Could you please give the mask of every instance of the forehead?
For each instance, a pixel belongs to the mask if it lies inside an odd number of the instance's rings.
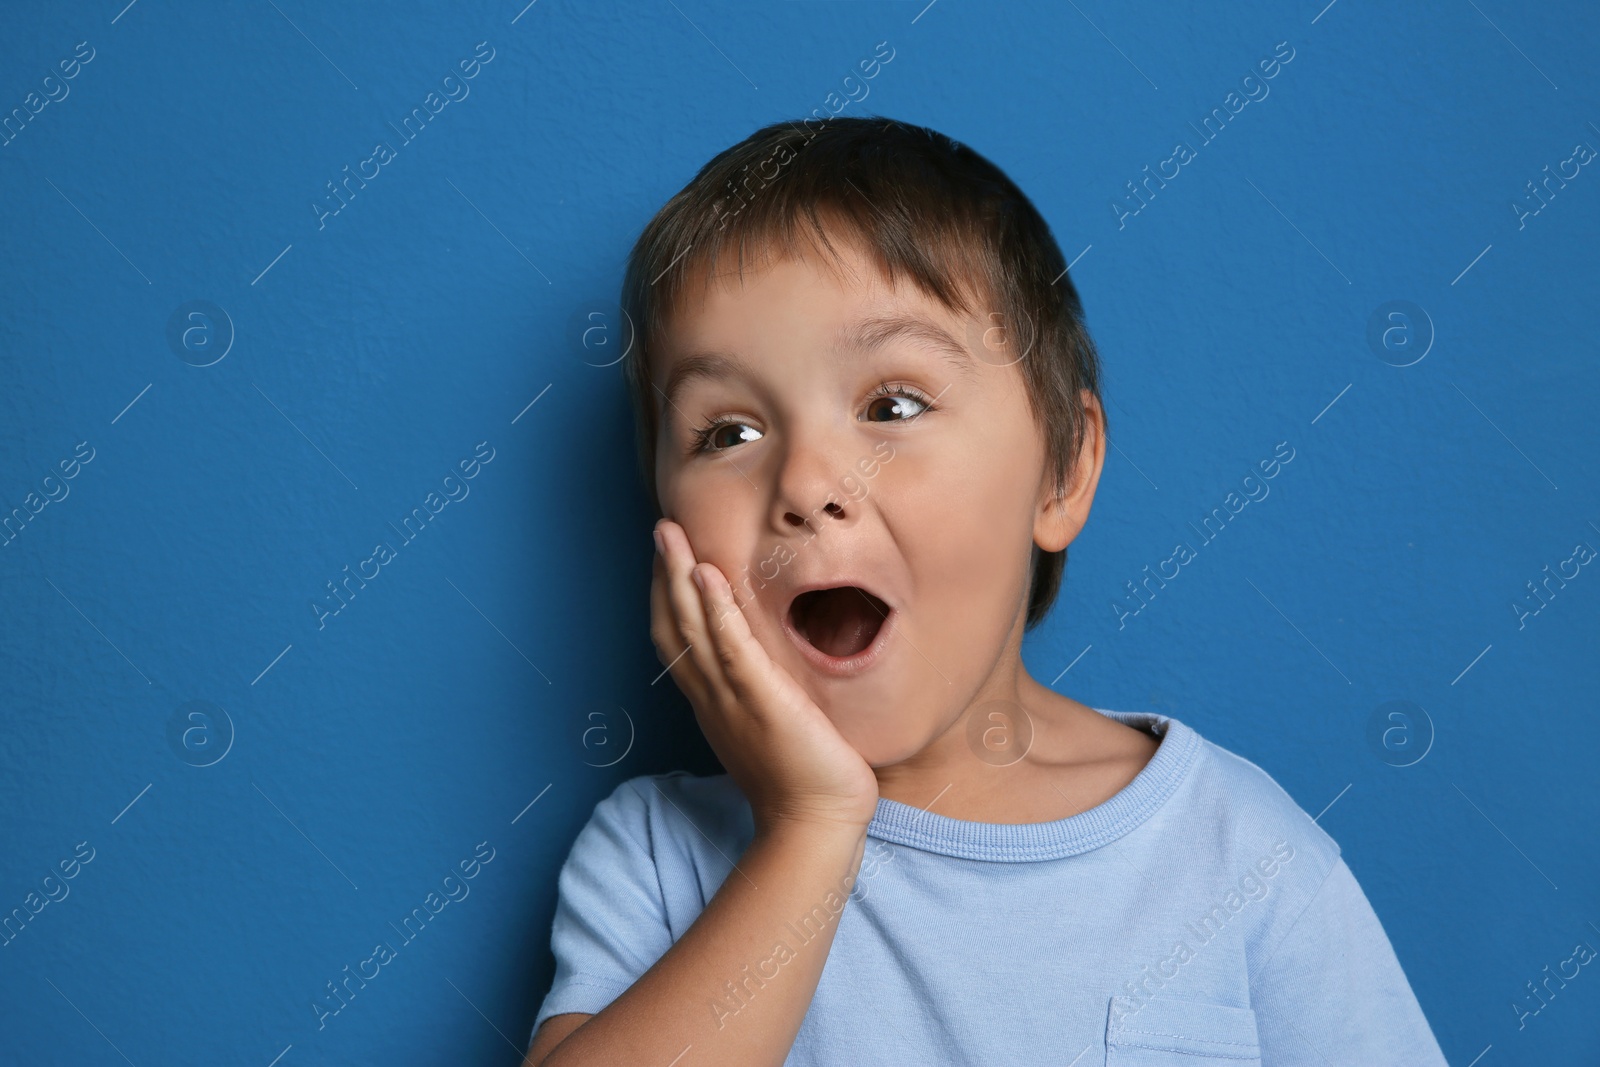
[[[665,318],[668,333],[681,334],[713,325],[737,306],[764,305],[768,313],[778,310],[786,300],[826,299],[830,306],[871,295],[881,297],[892,292],[889,279],[878,259],[858,238],[830,225],[826,250],[812,231],[802,229],[787,240],[735,238],[726,245],[689,257],[681,264],[676,297]]]
[[[908,339],[937,347],[952,339],[964,350],[971,319],[965,309],[980,306],[972,283],[956,277],[958,307],[951,307],[904,275],[892,282],[878,254],[852,233],[828,227],[829,249],[824,250],[809,232],[797,237],[791,248],[769,243],[757,247],[753,256],[705,255],[681,263],[682,283],[675,290],[672,306],[665,309],[652,348],[651,377],[659,385],[671,374],[675,363],[707,348],[751,351],[798,336],[834,348],[872,348],[894,339]]]
[[[849,284],[792,261],[779,264],[752,288],[711,290],[697,310],[688,311],[677,339],[656,362],[653,381],[659,410],[670,419],[694,382],[734,381],[773,372],[790,382],[810,378],[821,362],[841,362],[852,366],[867,365],[890,346],[917,350],[941,363],[954,381],[971,381],[977,373],[968,325],[931,298],[897,299],[884,286],[851,292]]]

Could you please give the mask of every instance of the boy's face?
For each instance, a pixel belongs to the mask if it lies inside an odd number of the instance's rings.
[[[1047,476],[1045,443],[1031,413],[1021,368],[1003,345],[986,346],[983,317],[960,317],[907,282],[891,290],[874,263],[851,244],[834,239],[850,275],[841,279],[814,256],[770,260],[705,284],[670,321],[651,371],[656,390],[666,390],[692,355],[727,357],[724,373],[687,375],[661,407],[655,477],[664,515],[682,525],[698,560],[715,564],[727,578],[757,641],[803,687],[856,750],[875,768],[899,763],[936,743],[952,752],[965,741],[950,729],[977,700],[1016,697],[1031,548],[1060,550],[1085,522],[1102,454],[1090,449],[1086,488],[1057,503]],[[866,590],[800,598],[801,590],[848,585]],[[721,422],[696,452],[695,430]],[[947,352],[925,335],[947,333]],[[835,655],[821,656],[803,634]],[[871,663],[847,665],[864,650]],[[897,319],[924,325],[894,330]]]

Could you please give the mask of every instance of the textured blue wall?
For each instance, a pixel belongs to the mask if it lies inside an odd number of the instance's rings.
[[[1600,866],[1595,855],[1599,145],[1593,6],[1237,4],[1220,11],[1135,10],[1112,3],[365,4],[278,1],[8,6],[0,34],[0,507],[22,510],[0,547],[0,911],[24,910],[0,949],[0,1061],[26,1064],[515,1063],[549,975],[555,875],[573,834],[618,779],[677,766],[716,770],[647,639],[650,511],[634,471],[612,302],[629,243],[643,223],[713,153],[767,122],[860,97],[856,63],[891,47],[868,96],[842,105],[936,127],[996,160],[1055,227],[1104,355],[1115,449],[1054,616],[1024,649],[1034,676],[1099,707],[1173,714],[1265,768],[1342,843],[1453,1063],[1595,1063],[1600,979],[1591,965],[1541,1006],[1526,986],[1600,942]],[[400,946],[357,997],[321,1020],[313,1005],[381,941]],[[1192,550],[1138,601],[1124,585]],[[1206,541],[1190,526],[1215,507],[1238,512]],[[396,929],[412,908],[439,908],[408,940]],[[1271,480],[1245,480],[1257,462],[1293,450]],[[328,593],[348,572],[369,576],[346,603]],[[1141,205],[1126,184],[1166,168]]]

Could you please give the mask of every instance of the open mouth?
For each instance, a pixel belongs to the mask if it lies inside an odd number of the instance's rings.
[[[788,617],[794,632],[814,649],[835,660],[850,660],[871,647],[891,612],[890,606],[872,593],[857,586],[843,586],[806,592],[797,596],[790,606]]]

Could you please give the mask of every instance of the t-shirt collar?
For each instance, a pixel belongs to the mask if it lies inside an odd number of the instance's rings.
[[[1201,738],[1193,729],[1171,717],[1148,712],[1094,710],[1162,739],[1150,761],[1127,786],[1099,805],[1063,819],[1042,823],[1008,824],[958,820],[880,796],[867,833],[871,837],[907,847],[956,858],[1001,862],[1029,862],[1062,858],[1090,851],[1125,835],[1150,817],[1184,779],[1200,747]]]

